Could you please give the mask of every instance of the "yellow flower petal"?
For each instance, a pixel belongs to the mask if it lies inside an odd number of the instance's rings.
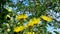
[[[25,14],[21,14],[17,16],[16,17],[17,20],[26,19],[28,16]]]
[[[42,15],[41,18],[46,21],[48,22],[52,21],[52,18],[47,16]]]
[[[30,19],[29,23],[28,21],[28,26],[34,26],[35,24],[39,24],[40,20],[40,18],[32,18],[34,19]]]
[[[14,28],[14,32],[19,32],[23,30],[24,30],[24,26],[18,26]]]
[[[33,32],[26,32],[26,34],[36,34]]]

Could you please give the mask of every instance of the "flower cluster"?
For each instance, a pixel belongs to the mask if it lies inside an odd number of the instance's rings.
[[[42,22],[42,19],[48,22],[51,22],[52,21],[52,18],[51,17],[45,16],[45,15],[39,16],[39,17],[33,17],[33,18],[31,18],[31,19],[27,20],[29,17],[27,14],[20,14],[20,15],[16,15],[15,18],[17,21],[13,22],[14,19],[12,19],[12,17],[9,15],[6,16],[6,18],[9,17],[10,19],[8,22],[11,22],[11,23],[8,23],[6,24],[8,28],[7,31],[10,32],[11,30],[10,27],[13,27],[12,30],[13,32],[19,33],[19,32],[25,32],[24,34],[35,34],[35,32],[33,31],[35,29],[36,26],[39,31],[40,28],[38,28],[39,27],[38,25],[40,25],[41,22]],[[24,23],[26,23],[26,27]],[[12,24],[14,24],[12,25]],[[22,21],[23,20],[23,21]],[[14,27],[13,26],[14,26]],[[31,27],[31,28],[30,28]]]
[[[34,25],[39,25],[40,22],[41,24],[41,18],[46,21],[48,22],[52,21],[52,18],[48,17],[49,16],[42,15],[41,17],[37,18],[35,17],[29,20],[26,25],[28,26],[27,27],[31,26],[34,27]],[[15,32],[19,32],[23,31],[26,27],[26,26],[19,26],[15,27],[13,31]],[[21,14],[17,16],[16,15],[17,20],[25,19],[29,17],[25,14]],[[27,32],[27,34],[34,34],[34,32]]]

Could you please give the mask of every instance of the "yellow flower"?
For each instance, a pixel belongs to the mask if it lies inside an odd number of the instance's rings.
[[[17,20],[26,19],[28,16],[25,14],[21,14],[17,16],[16,17]]]
[[[41,18],[46,21],[48,22],[52,21],[52,18],[44,15],[42,15]]]
[[[14,28],[14,32],[19,32],[23,30],[24,30],[24,26],[18,26]]]
[[[33,32],[26,32],[26,34],[36,34]]]
[[[34,19],[30,19],[29,23],[28,21],[28,26],[32,26],[36,24],[39,24],[40,20],[40,18],[32,18]]]
[[[28,23],[27,26],[34,26],[34,24],[32,23]]]

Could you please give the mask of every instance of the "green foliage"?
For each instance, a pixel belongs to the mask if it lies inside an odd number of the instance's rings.
[[[0,34],[12,34],[16,33],[15,31],[14,33],[13,28],[20,25],[24,24],[26,21],[26,23],[31,19],[34,17],[39,18],[40,18],[41,15],[51,16],[49,14],[47,15],[46,13],[51,11],[49,10],[54,10],[54,12],[59,13],[60,11],[60,0],[42,0],[44,1],[40,0],[28,0],[29,4],[28,2],[28,6],[26,6],[22,3],[26,1],[25,0],[21,1],[17,0],[15,5],[12,0],[0,0]],[[52,33],[47,31],[46,27],[48,23],[47,21],[46,21],[41,18],[41,24],[37,25],[34,26],[39,30],[34,32],[37,33],[44,34],[48,33],[46,34],[52,34]],[[23,19],[19,21],[17,20],[16,19],[16,15],[18,15],[17,12],[21,12],[20,13],[22,12],[22,14],[26,14],[26,12],[29,12],[29,15],[31,12],[32,16],[31,14],[27,19],[28,20],[23,21]],[[54,21],[57,19],[51,18],[54,19],[52,21],[53,26],[56,28],[60,27],[58,25],[58,21]],[[30,29],[28,28],[21,32],[19,32],[16,34],[18,34],[29,31],[31,28],[31,31],[33,31],[34,27],[31,27]],[[12,7],[12,10],[11,12],[7,11],[9,10],[3,7],[5,6],[8,6],[8,8],[11,7]],[[7,30],[8,28],[12,30],[10,32],[7,31]],[[60,34],[58,32],[54,31],[56,34]],[[10,26],[7,26],[7,22],[9,25]],[[10,17],[7,17],[8,14]],[[18,23],[18,22],[22,22],[23,23]],[[16,10],[14,9],[15,7],[16,9]],[[50,23],[52,22],[49,22],[49,24]],[[17,7],[18,8],[16,8],[16,7]],[[50,24],[50,25],[51,25],[52,24]],[[11,8],[10,8],[10,9],[11,9]]]

